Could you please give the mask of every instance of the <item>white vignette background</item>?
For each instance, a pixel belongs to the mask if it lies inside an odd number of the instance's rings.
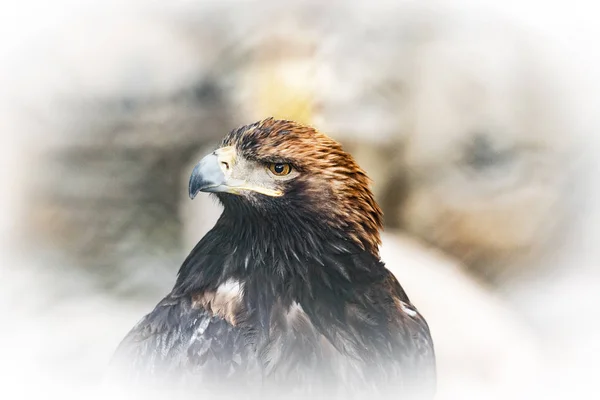
[[[101,395],[89,387],[90,376],[98,375],[127,327],[154,304],[141,304],[124,307],[116,301],[90,289],[83,302],[47,304],[49,293],[55,294],[76,287],[86,293],[86,282],[73,275],[69,277],[70,282],[56,282],[49,271],[34,260],[12,259],[9,246],[22,200],[19,188],[21,176],[35,172],[28,169],[27,159],[21,157],[21,149],[31,140],[22,116],[12,113],[11,102],[17,92],[22,99],[30,96],[43,103],[45,96],[49,96],[53,76],[44,76],[43,66],[34,82],[19,80],[17,71],[33,62],[39,62],[39,55],[29,58],[28,51],[34,52],[37,39],[57,28],[64,29],[80,15],[94,9],[117,13],[135,11],[141,2],[55,1],[3,1],[0,13],[0,140],[1,181],[0,232],[2,239],[2,265],[0,271],[0,398],[11,399],[42,397],[51,398],[93,398]],[[586,126],[591,154],[597,149],[596,130],[600,128],[599,108],[600,70],[600,26],[597,22],[600,6],[590,1],[516,1],[494,2],[486,0],[476,3],[480,7],[488,7],[546,35],[569,61],[563,75],[576,86],[578,113],[573,116],[574,124]],[[600,294],[578,301],[572,301],[585,285],[597,286],[600,280],[583,277],[566,283],[556,289],[555,295],[565,298],[555,312],[562,313],[564,324],[572,327],[583,326],[572,339],[578,343],[570,356],[558,357],[558,361],[532,366],[537,371],[529,376],[522,365],[506,366],[524,375],[518,387],[509,388],[510,398],[595,398],[600,395],[595,383],[599,371],[600,339]],[[485,386],[470,391],[469,384],[478,387],[480,382],[462,382],[449,393],[440,393],[440,398],[504,398],[501,393],[486,393]],[[592,243],[600,239],[594,229],[590,229],[587,241]],[[102,75],[103,64],[96,59],[97,74]],[[457,7],[470,7],[475,3],[455,2]],[[581,317],[596,320],[581,324]],[[384,246],[384,258],[392,253]],[[589,220],[595,220],[598,214],[591,214]],[[412,262],[420,262],[418,255]]]

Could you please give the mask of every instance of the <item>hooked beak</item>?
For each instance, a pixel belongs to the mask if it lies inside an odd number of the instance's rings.
[[[227,191],[227,178],[225,174],[231,170],[235,156],[235,150],[230,147],[223,147],[204,157],[194,168],[190,177],[189,186],[189,195],[192,200],[199,192],[220,192]]]
[[[252,191],[274,197],[282,196],[282,192],[249,184],[243,180],[231,178],[232,173],[236,158],[236,152],[234,146],[228,146],[219,149],[204,157],[194,168],[190,177],[189,186],[189,195],[192,200],[199,192],[224,193],[240,194],[242,190]]]

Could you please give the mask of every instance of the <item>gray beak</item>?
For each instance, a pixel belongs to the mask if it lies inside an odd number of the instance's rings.
[[[220,166],[220,161],[218,155],[214,152],[213,152],[202,159],[194,168],[190,177],[189,186],[189,195],[191,199],[194,199],[198,192],[217,192],[221,191],[226,182],[226,178]]]

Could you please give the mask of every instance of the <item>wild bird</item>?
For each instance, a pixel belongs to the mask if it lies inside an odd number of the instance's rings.
[[[189,181],[189,194],[192,199],[200,192],[214,193],[224,208],[215,226],[201,239],[182,264],[172,291],[132,329],[117,349],[115,360],[123,379],[151,382],[165,381],[192,390],[240,391],[246,396],[272,394],[324,396],[371,395],[375,393],[418,394],[420,399],[433,397],[436,376],[434,348],[427,323],[410,301],[402,287],[380,259],[379,252],[382,213],[370,190],[368,177],[336,141],[310,127],[289,121],[270,118],[234,130],[225,137],[219,148],[201,160],[194,168]]]

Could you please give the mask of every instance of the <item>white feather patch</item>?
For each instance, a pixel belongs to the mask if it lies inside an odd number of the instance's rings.
[[[241,307],[244,290],[244,284],[234,279],[228,279],[213,292],[204,292],[193,297],[193,307],[201,307],[235,325],[236,323],[236,316]]]
[[[407,303],[400,301],[400,306],[403,312],[405,312],[408,316],[412,317],[416,317],[418,314],[416,310],[412,307],[407,304]]]
[[[230,278],[219,286],[217,289],[216,294],[218,296],[233,297],[237,297],[241,298],[243,293],[243,288],[244,284],[239,282],[240,281]]]

